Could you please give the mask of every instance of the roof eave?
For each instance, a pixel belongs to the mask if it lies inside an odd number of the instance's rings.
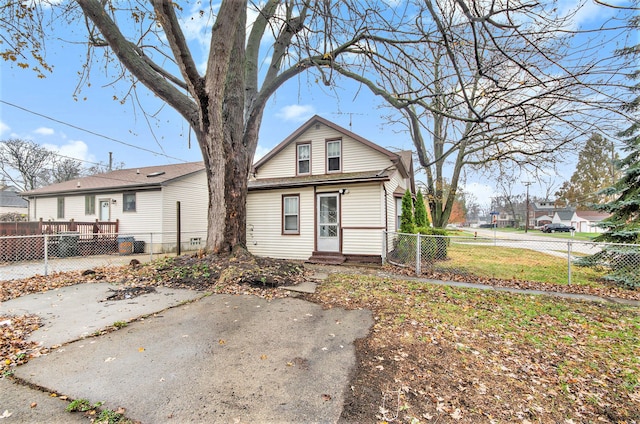
[[[84,195],[106,193],[123,192],[128,191],[159,190],[162,188],[163,184],[159,181],[158,183],[141,185],[139,184],[124,186],[105,187],[93,189],[85,189],[81,188],[74,190],[70,190],[54,191],[34,194],[27,192],[19,194],[21,197],[29,199],[43,197],[74,195]]]
[[[363,183],[372,182],[380,182],[389,181],[389,175],[382,175],[384,176],[361,178],[348,178],[335,180],[305,181],[292,181],[277,183],[261,186],[253,187],[249,186],[248,191],[268,190],[288,188],[304,187],[323,186],[345,184]]]

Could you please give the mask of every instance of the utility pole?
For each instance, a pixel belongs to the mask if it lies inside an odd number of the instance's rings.
[[[526,215],[525,222],[525,233],[529,232],[528,231],[529,221],[529,186],[533,183],[529,181],[526,181],[522,183],[526,186],[526,212],[525,217]]]

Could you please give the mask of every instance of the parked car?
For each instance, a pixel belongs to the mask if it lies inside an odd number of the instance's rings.
[[[546,233],[563,232],[574,232],[575,228],[572,226],[568,226],[564,224],[558,223],[553,223],[549,224],[545,224],[541,229],[541,231]]]

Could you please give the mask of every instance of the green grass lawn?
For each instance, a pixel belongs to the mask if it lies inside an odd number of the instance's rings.
[[[434,270],[439,271],[451,271],[462,272],[482,277],[505,279],[515,279],[541,282],[562,285],[567,285],[567,259],[553,256],[532,250],[494,246],[472,245],[457,243],[453,243],[449,246],[448,255],[448,260],[435,263]],[[572,284],[596,287],[602,285],[597,281],[605,272],[589,268],[572,265]]]
[[[520,414],[525,414],[530,422],[633,422],[640,417],[640,315],[637,308],[593,302],[582,302],[545,297],[441,286],[415,281],[392,280],[360,275],[333,275],[328,282],[319,287],[321,296],[348,307],[373,309],[375,322],[362,363],[394,370],[393,379],[385,374],[385,381],[377,381],[376,369],[359,378],[376,388],[405,387],[405,396],[399,400],[402,422],[410,422],[412,417],[443,417],[447,423],[446,405],[452,405],[449,413],[457,407],[465,422],[523,422]],[[455,257],[471,251],[454,249]]]

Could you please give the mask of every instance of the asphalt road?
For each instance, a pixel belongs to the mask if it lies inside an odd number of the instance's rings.
[[[479,239],[472,243],[479,243],[487,245],[535,250],[536,251],[554,256],[563,257],[567,257],[569,246],[572,252],[584,254],[593,254],[599,252],[600,248],[597,244],[580,240],[573,239],[568,233],[566,237],[559,238],[542,235],[538,230],[533,230],[527,233],[518,233],[494,231],[490,229],[479,229],[465,229],[468,231],[477,233]]]

